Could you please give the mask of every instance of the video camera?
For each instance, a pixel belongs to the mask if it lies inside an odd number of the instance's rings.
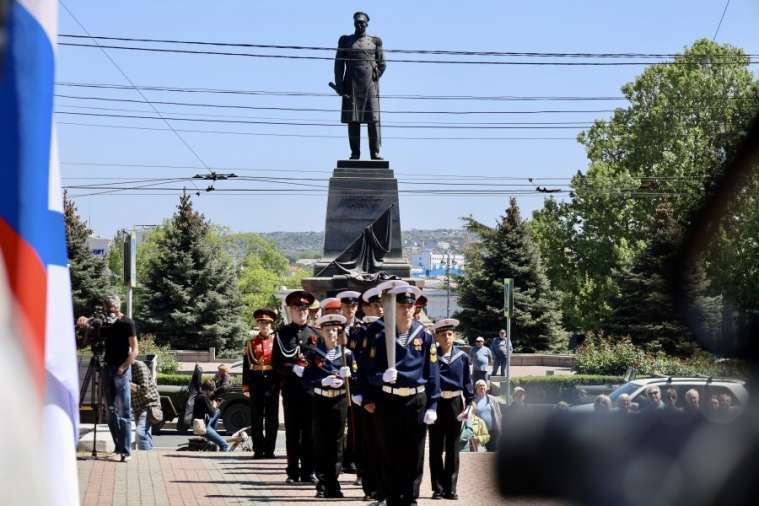
[[[109,334],[108,331],[118,321],[119,317],[116,313],[106,313],[101,310],[94,313],[91,317],[87,318],[85,326],[76,326],[76,330],[77,348],[83,348],[90,345],[93,355],[102,356],[105,350],[105,342]]]

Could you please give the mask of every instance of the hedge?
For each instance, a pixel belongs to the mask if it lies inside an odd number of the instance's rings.
[[[608,391],[613,386],[623,384],[625,379],[621,376],[597,375],[556,375],[552,376],[529,376],[512,378],[512,389],[518,385],[526,390],[528,403],[547,404],[553,404],[563,401],[573,404],[588,402],[588,399],[582,397],[580,392],[576,387],[581,386],[608,386]]]
[[[192,374],[190,373],[157,373],[157,385],[172,385],[183,386],[189,384]],[[241,375],[230,375],[232,384],[241,384]],[[201,379],[205,380],[212,379],[213,375],[207,374]]]

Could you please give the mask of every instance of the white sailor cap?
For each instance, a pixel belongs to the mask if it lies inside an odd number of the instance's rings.
[[[418,287],[406,284],[404,285],[398,286],[389,290],[389,293],[396,296],[396,302],[399,303],[411,304],[415,303],[416,299],[421,296],[422,292]]]
[[[339,299],[342,304],[351,304],[356,305],[361,295],[360,292],[354,291],[344,291],[337,294],[335,298]]]
[[[369,303],[374,302],[379,300],[381,296],[381,292],[378,285],[367,290],[363,293],[362,298],[364,302]]]
[[[456,319],[449,318],[447,319],[442,319],[433,324],[432,327],[433,333],[437,334],[436,333],[444,331],[451,330],[458,326],[460,322]]]
[[[340,309],[340,303],[338,299],[334,297],[329,297],[322,300],[320,304],[322,310]]]
[[[339,326],[343,326],[347,324],[347,319],[343,315],[339,314],[329,314],[319,317],[316,323],[318,327],[341,325]]]
[[[400,280],[389,280],[384,282],[377,285],[377,287],[381,293],[387,291],[389,291],[395,288],[403,286],[410,286],[406,281]]]

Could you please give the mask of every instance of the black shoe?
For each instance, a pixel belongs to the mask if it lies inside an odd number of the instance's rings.
[[[316,498],[324,498],[329,497],[324,493],[326,492],[319,490],[321,491],[317,491],[315,495]]]
[[[435,500],[439,500],[443,499],[443,494],[437,491],[432,493],[431,499]]]
[[[263,458],[270,459],[274,459],[275,457],[274,452],[266,452],[263,456]]]
[[[307,476],[301,477],[301,482],[306,483],[316,484],[319,482],[318,481],[317,477],[313,474]]]
[[[385,160],[378,154],[373,154],[372,156],[371,154],[371,159],[374,160]]]
[[[285,482],[286,484],[290,485],[298,483],[298,478],[288,477]]]
[[[458,500],[458,496],[455,492],[451,492],[444,495],[444,498],[450,500]]]
[[[253,458],[255,460],[260,460],[265,458],[265,456],[261,453],[254,453]]]
[[[356,160],[360,159],[360,154],[356,154],[352,153],[351,154],[349,158],[351,160]]]

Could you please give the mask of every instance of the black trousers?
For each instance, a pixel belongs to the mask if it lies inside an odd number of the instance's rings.
[[[361,478],[361,450],[359,440],[361,436],[361,430],[358,418],[361,414],[357,412],[362,408],[353,406],[347,409],[347,431],[345,441],[345,446],[343,454],[343,467],[345,468],[351,464],[355,464],[356,470],[357,478]]]
[[[348,125],[348,130],[349,142],[352,156],[360,157],[360,123],[356,122],[350,122]],[[375,123],[367,123],[368,134],[370,150],[370,153],[373,157],[379,155],[380,141],[378,127],[378,123],[374,122]]]
[[[363,408],[354,407],[354,413],[357,417],[359,431],[357,441],[360,459],[362,488],[365,495],[380,500],[386,497],[386,483],[382,480],[386,480],[386,473],[382,472],[384,468],[383,446],[381,438],[381,426],[378,412],[370,413]]]
[[[275,449],[278,427],[279,397],[279,387],[275,378],[271,371],[260,372],[251,370],[252,378],[249,385],[251,414],[251,425],[253,448],[256,455],[273,455]]]
[[[423,421],[427,401],[426,394],[423,392],[412,396],[404,397],[383,393],[378,406],[378,410],[383,459],[381,471],[386,488],[385,492],[388,506],[404,505],[415,505],[418,496],[423,473],[425,440],[427,428]]]
[[[285,425],[287,461],[286,473],[289,478],[298,479],[302,481],[308,481],[314,470],[312,426],[311,400],[298,377],[294,380],[286,380],[282,386],[282,395]]]
[[[456,488],[459,469],[459,441],[461,429],[461,422],[456,418],[463,409],[463,402],[460,396],[452,399],[439,399],[437,406],[437,422],[429,427],[429,455],[432,491],[443,494],[456,493]]]
[[[329,495],[340,490],[338,479],[342,469],[343,449],[348,402],[346,395],[332,398],[324,397],[314,394],[312,401],[312,427],[314,450],[316,457],[316,473],[318,481],[317,490],[323,491]]]

